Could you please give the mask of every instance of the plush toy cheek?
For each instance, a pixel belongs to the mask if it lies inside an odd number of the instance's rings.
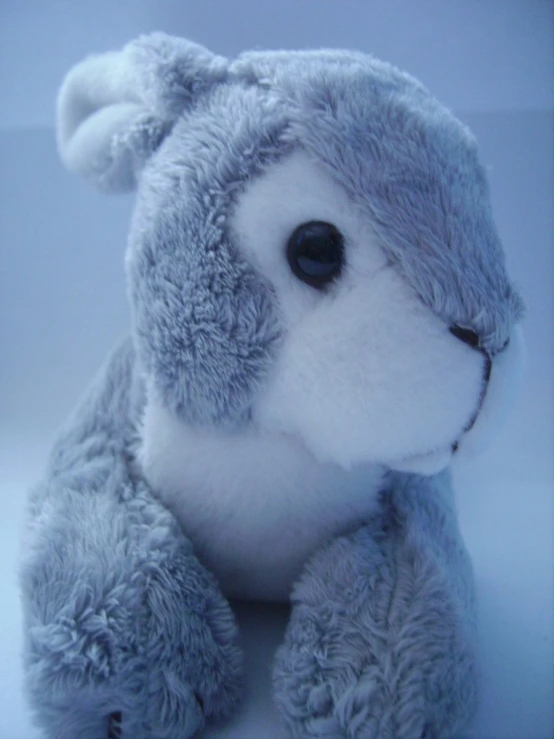
[[[502,352],[493,358],[491,375],[483,405],[475,422],[470,431],[460,439],[457,456],[460,460],[482,453],[487,449],[494,437],[501,427],[515,404],[521,389],[525,366],[525,346],[522,332],[520,327],[516,327],[511,336],[509,346]]]
[[[290,332],[286,338],[266,390],[255,404],[254,417],[260,425],[294,434],[321,460],[347,466],[359,463],[378,463],[394,467],[403,460],[440,451],[450,452],[451,446],[462,434],[478,407],[486,369],[483,355],[454,338],[445,324],[418,301],[393,268],[386,268],[369,285],[363,284],[341,291],[323,303]]]

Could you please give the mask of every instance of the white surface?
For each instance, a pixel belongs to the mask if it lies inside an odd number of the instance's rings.
[[[133,3],[133,14],[123,1],[108,24],[106,3],[29,3],[4,0],[0,6],[0,124],[29,124],[46,121],[56,83],[68,66],[91,49],[121,44],[138,31],[157,28],[190,35],[223,54],[252,46],[355,46],[378,53],[418,74],[442,99],[454,105],[477,134],[490,173],[497,220],[511,268],[529,308],[525,327],[528,367],[525,390],[512,416],[486,457],[455,474],[461,523],[474,562],[480,598],[482,705],[470,739],[551,739],[554,733],[554,553],[553,538],[554,520],[554,254],[551,65],[551,3],[547,0],[442,3],[443,11],[433,2],[402,3],[402,8],[418,7],[399,19],[381,3],[333,3],[289,2],[253,5],[230,2],[213,12],[211,3]],[[0,497],[0,555],[3,577],[0,592],[0,739],[37,739],[21,695],[21,626],[15,574],[18,527],[26,490],[38,477],[56,427],[76,401],[110,346],[127,330],[122,261],[131,199],[106,199],[64,173],[56,158],[52,131],[11,131],[0,133]],[[249,700],[228,727],[205,734],[212,739],[283,739],[269,696],[270,658],[281,637],[285,613],[267,610],[241,614],[250,669]],[[466,113],[480,107],[489,113]]]

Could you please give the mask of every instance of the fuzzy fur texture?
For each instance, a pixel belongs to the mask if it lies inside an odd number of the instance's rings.
[[[129,340],[113,354],[54,448],[46,482],[33,491],[30,500],[28,539],[21,577],[25,610],[26,655],[26,686],[29,699],[48,737],[59,739],[107,739],[109,714],[122,712],[123,737],[178,739],[194,734],[209,719],[221,719],[235,706],[241,691],[242,661],[234,618],[212,575],[199,563],[175,519],[154,497],[134,469],[131,456],[139,386],[134,384],[134,351]]]
[[[472,135],[414,79],[366,55],[341,51],[248,53],[231,62],[187,41],[156,34],[133,41],[120,52],[89,58],[67,75],[58,100],[58,143],[65,165],[106,191],[139,188],[126,257],[133,336],[112,355],[56,445],[44,480],[31,495],[21,577],[26,637],[25,664],[29,700],[48,738],[106,739],[112,715],[120,715],[123,738],[188,739],[208,721],[224,718],[239,700],[242,668],[237,632],[226,596],[292,598],[292,617],[275,665],[275,696],[292,737],[347,739],[449,739],[470,720],[477,696],[472,570],[460,535],[446,467],[456,449],[478,445],[510,398],[521,355],[516,329],[523,306],[506,273],[502,249],[492,219],[486,178]],[[345,270],[321,293],[291,275],[285,256],[287,238],[300,223],[315,219],[333,222],[345,236]],[[475,332],[476,348],[451,333],[452,326]]]
[[[278,651],[274,673],[276,698],[294,738],[331,737],[390,739],[439,739],[456,735],[468,722],[476,705],[478,677],[475,661],[475,627],[471,569],[456,523],[447,473],[431,478],[408,476],[390,483],[389,491],[384,494],[382,511],[356,533],[336,540],[313,557],[292,595],[293,611],[283,646]]]
[[[215,574],[225,595],[237,598],[270,601],[288,601],[293,585],[311,554],[330,539],[352,530],[375,511],[384,476],[383,467],[364,465],[348,471],[335,464],[321,464],[295,436],[250,430],[243,434],[216,433],[187,427],[160,406],[147,402],[141,435],[141,446],[138,458],[145,477],[162,500],[176,516],[202,562]]]

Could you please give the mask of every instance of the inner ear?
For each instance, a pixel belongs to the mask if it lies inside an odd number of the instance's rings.
[[[122,52],[117,54],[112,53],[90,58],[73,68],[65,78],[58,97],[57,120],[57,136],[60,155],[67,169],[82,176],[98,188],[109,192],[130,190],[135,188],[137,176],[147,158],[162,140],[168,128],[143,102],[137,89],[134,70],[127,55]]]
[[[88,58],[70,70],[60,89],[57,111],[57,137],[61,158],[69,170],[84,177],[101,189],[107,191],[123,191],[133,189],[146,160],[155,151],[180,115],[213,85],[225,79],[227,74],[226,60],[191,42],[161,34],[139,37],[122,50]]]

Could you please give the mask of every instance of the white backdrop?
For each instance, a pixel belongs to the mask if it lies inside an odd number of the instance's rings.
[[[349,47],[369,51],[412,72],[474,129],[490,173],[495,213],[511,271],[529,307],[525,328],[528,350],[527,384],[517,407],[491,450],[468,468],[456,469],[456,484],[462,527],[474,560],[479,592],[483,684],[481,709],[468,739],[550,739],[554,734],[554,299],[553,12],[551,0],[281,0],[129,1],[58,1],[0,0],[0,396],[0,648],[0,739],[37,739],[21,694],[21,625],[15,574],[20,518],[26,490],[38,477],[57,427],[83,391],[108,350],[128,329],[122,261],[132,197],[109,198],[95,193],[63,171],[57,159],[52,129],[54,100],[58,83],[68,67],[90,52],[118,48],[138,33],[159,30],[189,37],[228,57],[248,48]],[[284,612],[269,610],[241,615],[253,675],[248,702],[230,727],[205,736],[233,739],[281,739],[283,735],[269,699],[269,666],[284,625]]]

